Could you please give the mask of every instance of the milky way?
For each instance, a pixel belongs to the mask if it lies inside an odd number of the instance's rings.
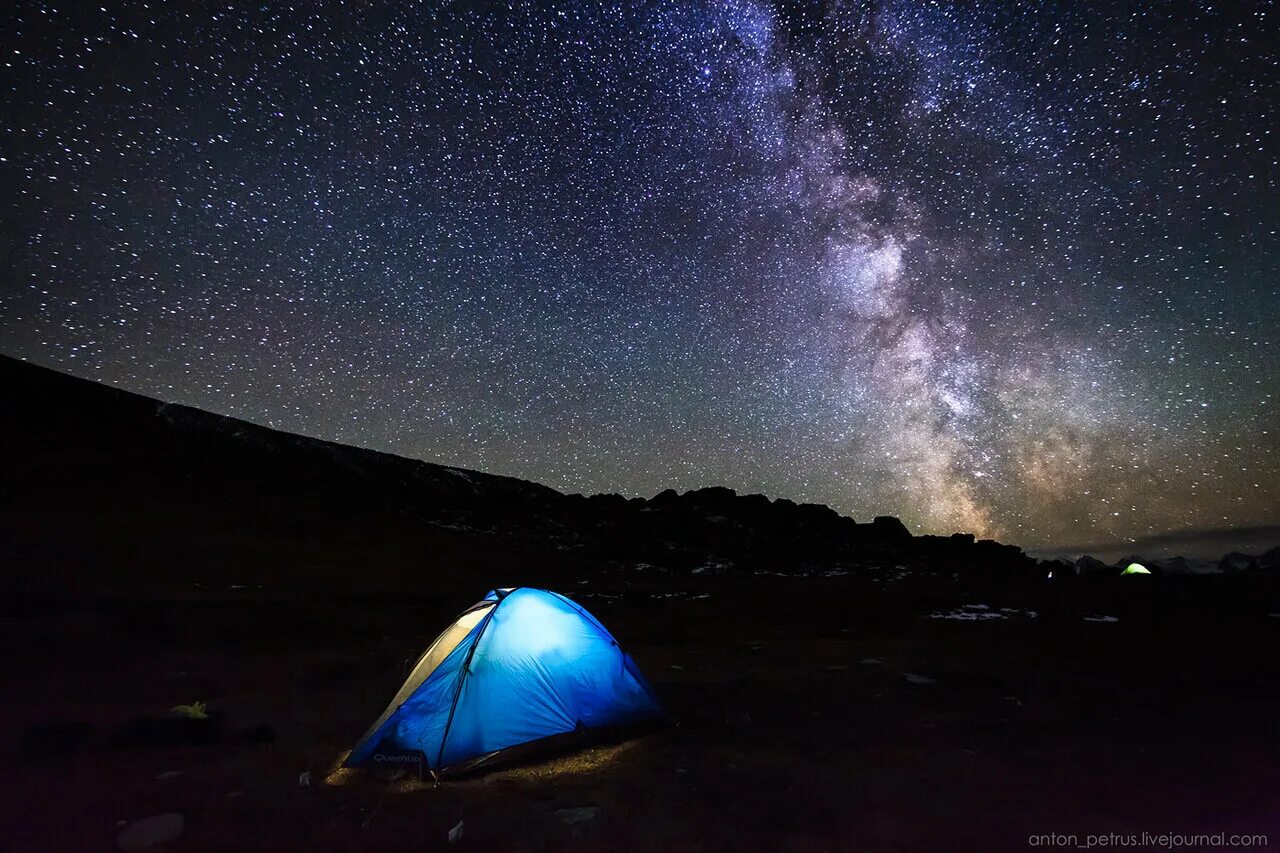
[[[1222,527],[1280,520],[1277,396],[1280,317],[1277,12],[1272,4],[898,2],[263,4],[17,4],[2,13],[0,350],[147,394],[298,432],[547,483],[563,490],[636,494],[714,484],[829,504],[858,518],[891,512],[922,532],[970,530],[1031,546],[1122,539],[1190,527]]]

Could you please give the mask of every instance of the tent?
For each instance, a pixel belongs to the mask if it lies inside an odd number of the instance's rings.
[[[663,710],[646,680],[603,625],[578,604],[555,592],[528,588],[496,589],[460,615],[425,651],[389,705],[353,748],[344,765],[349,767],[415,764],[436,774],[471,769],[530,745],[573,739],[665,717]]]
[[[1131,561],[1121,573],[1122,576],[1141,575],[1150,575],[1151,573],[1146,567],[1139,563]]]

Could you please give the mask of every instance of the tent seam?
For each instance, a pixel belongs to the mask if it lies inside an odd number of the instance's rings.
[[[613,646],[617,647],[620,651],[624,651],[614,635],[607,629],[592,615],[569,598],[553,590],[547,590],[548,593],[560,599],[566,603],[591,624],[604,636],[610,640]]]
[[[458,684],[451,703],[449,713],[441,739],[441,743],[437,754],[436,771],[442,770],[441,762],[456,709],[466,679],[470,672],[470,664],[480,640],[501,604],[511,593],[497,598],[493,607],[483,620],[469,650],[458,679]],[[511,592],[515,591],[514,587]]]
[[[385,726],[413,696],[430,677],[432,673],[428,673],[423,679],[421,683],[400,702],[393,707],[389,705],[375,722],[361,737],[357,742],[353,752],[364,745],[381,732]],[[434,646],[448,631],[447,629],[437,636],[418,657],[409,669],[410,678]],[[481,601],[465,609],[450,623],[450,627],[469,614],[488,602]]]

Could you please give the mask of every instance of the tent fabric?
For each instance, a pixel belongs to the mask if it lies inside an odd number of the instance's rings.
[[[660,718],[664,714],[649,684],[602,624],[581,607],[558,593],[528,588],[492,591],[433,642],[386,710],[356,746],[345,763],[348,767],[369,763],[380,750],[421,751],[429,768],[439,771],[533,741],[570,732],[620,726]]]
[[[360,739],[362,743],[369,740],[386,722],[390,715],[418,690],[426,680],[472,631],[493,607],[492,600],[486,598],[463,613],[452,625],[439,635],[416,662],[408,677],[385,710]]]
[[[1131,561],[1121,573],[1123,575],[1150,575],[1151,573],[1146,567],[1139,563]]]

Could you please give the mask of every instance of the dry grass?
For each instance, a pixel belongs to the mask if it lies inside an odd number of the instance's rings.
[[[467,599],[349,601],[267,591],[166,602],[159,611],[173,630],[162,643],[111,628],[121,614],[95,606],[6,621],[0,639],[22,652],[10,660],[11,682],[23,684],[22,700],[0,708],[5,729],[15,734],[49,716],[85,719],[102,732],[123,718],[198,700],[225,713],[233,730],[263,722],[276,727],[276,743],[138,752],[111,752],[100,737],[74,760],[14,760],[0,805],[7,850],[110,850],[117,822],[171,810],[187,815],[183,851],[444,849],[449,828],[464,821],[464,850],[790,850],[1023,849],[1029,831],[1274,830],[1280,786],[1280,666],[1273,655],[1241,655],[1241,648],[1274,648],[1280,621],[1197,630],[1172,625],[1141,637],[1118,625],[1079,625],[1063,632],[1030,622],[952,623],[923,619],[934,598],[907,587],[891,592],[847,580],[827,585],[782,580],[724,583],[706,600],[658,600],[637,594],[585,602],[611,627],[664,697],[681,725],[662,733],[432,785],[410,777],[388,782],[339,767],[343,756],[398,685],[404,666]],[[923,673],[938,683],[913,685],[904,674]],[[297,786],[304,769],[313,774],[313,787]],[[156,775],[175,769],[185,774],[165,782]]]

